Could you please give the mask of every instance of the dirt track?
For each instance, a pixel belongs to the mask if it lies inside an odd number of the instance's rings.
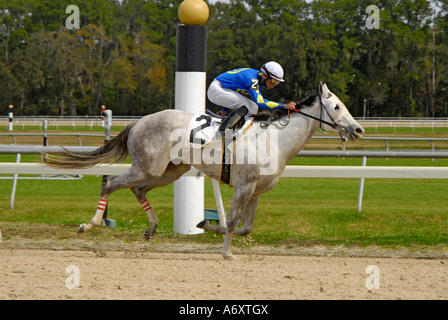
[[[238,261],[224,261],[219,253],[219,248],[169,246],[163,245],[150,247],[126,245],[113,246],[72,243],[63,245],[51,243],[37,245],[30,243],[12,243],[4,240],[0,245],[0,299],[212,299],[397,299],[448,299],[448,261],[446,252],[425,253],[404,251],[348,250],[343,249],[309,248],[290,250],[283,248],[249,248],[239,252],[235,250]],[[375,267],[379,274],[365,272],[370,265]],[[79,289],[68,288],[77,283],[73,278],[79,275]],[[367,284],[372,285],[379,284],[379,288],[367,288]]]

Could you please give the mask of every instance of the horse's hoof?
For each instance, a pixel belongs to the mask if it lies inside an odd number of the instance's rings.
[[[235,258],[230,252],[228,253],[222,253],[223,258],[228,261],[237,260],[236,256]]]
[[[145,240],[147,240],[147,241],[151,239],[151,237],[153,237],[156,231],[157,227],[157,225],[154,226],[149,228],[145,230],[144,235]]]
[[[148,229],[144,231],[144,239],[147,241],[149,241],[151,237],[150,234],[149,229]]]
[[[204,220],[200,222],[196,225],[196,227],[201,229],[205,229],[205,227],[209,222],[208,220]]]
[[[80,225],[78,229],[78,233],[83,233],[87,231],[86,228],[86,224],[84,223]]]

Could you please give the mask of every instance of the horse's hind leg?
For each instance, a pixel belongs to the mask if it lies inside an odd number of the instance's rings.
[[[149,239],[155,232],[159,221],[151,205],[146,197],[146,193],[153,188],[153,180],[148,181],[136,186],[132,187],[131,190],[144,210],[148,217],[150,228],[145,231],[145,239],[149,240]]]
[[[157,226],[159,221],[152,207],[146,197],[147,192],[155,188],[160,187],[166,186],[172,183],[188,171],[192,167],[189,165],[175,165],[170,163],[167,168],[164,174],[159,178],[150,180],[143,183],[130,189],[134,194],[141,205],[145,211],[148,217],[150,227],[145,231],[144,236],[147,241],[153,236],[156,231]]]
[[[132,187],[145,181],[150,179],[151,175],[144,171],[139,170],[132,166],[129,170],[122,174],[117,176],[110,176],[107,182],[102,187],[101,191],[100,198],[96,212],[94,216],[91,220],[89,224],[84,223],[79,226],[78,232],[85,232],[90,230],[96,226],[100,226],[102,219],[107,203],[109,195],[113,192],[119,189]]]

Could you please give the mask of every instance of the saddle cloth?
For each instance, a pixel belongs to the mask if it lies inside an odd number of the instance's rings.
[[[223,119],[215,118],[205,113],[201,112],[195,113],[190,122],[187,132],[186,142],[192,148],[202,148],[214,141],[215,141],[217,136],[220,137],[217,133],[219,127]],[[233,132],[233,138],[236,139],[245,133],[245,132],[253,122],[254,117],[246,115],[244,124],[241,128],[237,129]]]

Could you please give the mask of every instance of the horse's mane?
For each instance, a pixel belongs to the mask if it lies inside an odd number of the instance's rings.
[[[309,107],[314,103],[316,99],[319,95],[320,94],[314,94],[309,96],[303,100],[299,102],[299,108],[304,107]]]
[[[288,115],[288,110],[283,109],[279,110],[262,110],[257,113],[254,117],[256,122],[257,121],[265,121],[269,119],[269,118],[273,116],[279,118],[281,118]],[[316,99],[319,95],[317,94],[313,94],[298,103],[296,108],[300,109],[312,106]]]

